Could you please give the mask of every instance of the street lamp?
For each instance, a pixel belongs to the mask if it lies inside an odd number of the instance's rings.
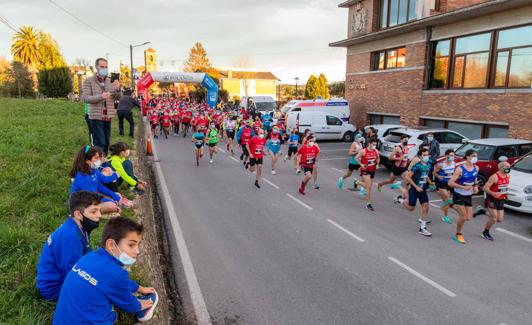
[[[278,101],[280,105],[281,99],[281,79],[277,79],[278,87]]]
[[[296,100],[298,96],[298,85],[299,79],[300,78],[296,77],[293,79],[295,80],[296,92]]]
[[[133,93],[136,93],[135,85],[135,81],[133,73],[134,68],[133,67],[133,48],[143,46],[148,44],[152,42],[148,41],[141,44],[135,45],[130,45],[130,55],[131,73],[130,71],[131,77],[131,89]]]

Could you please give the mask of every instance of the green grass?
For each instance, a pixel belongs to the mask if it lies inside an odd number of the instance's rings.
[[[66,206],[70,185],[68,174],[75,153],[88,142],[87,130],[83,115],[83,104],[59,100],[39,100],[0,98],[0,324],[50,324],[55,305],[40,300],[35,287],[35,269],[41,248],[46,238],[67,218]],[[120,137],[117,133],[117,121],[113,121],[113,131],[110,142],[123,141],[133,144],[129,137]],[[102,224],[92,235],[93,248],[99,241],[102,229]],[[125,324],[135,323],[132,316],[120,314],[120,323]],[[132,211],[125,211],[123,215],[133,217]]]

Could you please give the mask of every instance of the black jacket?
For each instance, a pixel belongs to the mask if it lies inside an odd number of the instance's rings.
[[[136,99],[129,95],[124,95],[120,100],[119,104],[118,105],[117,111],[129,111],[135,106],[140,108],[140,105]]]

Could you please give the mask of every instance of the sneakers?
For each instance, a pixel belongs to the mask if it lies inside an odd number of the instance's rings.
[[[139,322],[145,322],[149,320],[153,317],[154,312],[158,302],[158,295],[157,293],[153,293],[148,295],[142,296],[138,296],[137,299],[142,300],[151,300],[153,304],[152,305],[152,306],[147,309],[137,312],[137,318]]]
[[[254,184],[254,186],[260,189],[261,188],[258,181],[256,180]]]
[[[399,195],[394,198],[394,203],[397,204],[402,204],[404,199],[403,200],[402,195]]]
[[[339,189],[342,189],[343,187],[343,181],[344,181],[343,177],[340,177],[338,180],[337,184]]]
[[[355,191],[358,187],[358,185],[359,181],[356,179],[354,179],[353,189],[354,187]]]
[[[302,172],[301,169],[297,169],[296,172],[298,174],[300,174]]]
[[[400,182],[396,182],[392,184],[391,183],[390,188],[396,190],[394,189],[398,189],[400,188],[402,183]]]
[[[366,189],[362,187],[359,192],[362,197],[364,197],[368,194],[367,193]]]
[[[274,170],[272,170],[271,173],[272,175],[276,175],[276,171]]]
[[[372,203],[366,203],[366,209],[371,210],[369,211],[374,211],[374,209],[371,204]]]
[[[287,160],[287,156],[284,156],[283,158],[283,162],[286,162]]]
[[[466,244],[466,242],[462,234],[456,234],[453,238],[453,240],[457,242],[457,243]]]
[[[452,220],[447,216],[443,216],[441,220],[445,223],[450,224],[452,224]]]
[[[299,189],[299,193],[303,195],[305,195],[305,191],[304,193],[305,188],[305,184],[302,182]]]
[[[240,156],[240,160],[243,160],[244,155],[242,153]]]
[[[472,218],[475,218],[480,215],[482,214],[486,214],[486,210],[481,206],[476,206],[472,216],[474,217]]]
[[[378,183],[377,184],[377,190],[378,192],[382,192],[382,186],[380,182]]]
[[[212,158],[211,160],[210,158],[209,163],[211,163],[212,165],[213,161]]]
[[[319,189],[320,188],[319,183],[315,183],[313,186],[314,189]]]
[[[432,236],[432,233],[427,230],[427,228],[419,228],[419,229],[418,233],[425,236],[430,237]]]
[[[484,231],[481,235],[481,237],[491,241],[495,240],[494,239],[491,235],[489,231],[490,230],[484,230]]]

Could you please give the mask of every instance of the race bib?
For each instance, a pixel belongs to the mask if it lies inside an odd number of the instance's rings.
[[[507,193],[509,190],[509,186],[507,185],[500,185],[498,189],[498,192],[501,193]]]
[[[369,160],[368,159],[368,164],[366,165],[371,166],[375,165],[375,160],[373,159]]]

